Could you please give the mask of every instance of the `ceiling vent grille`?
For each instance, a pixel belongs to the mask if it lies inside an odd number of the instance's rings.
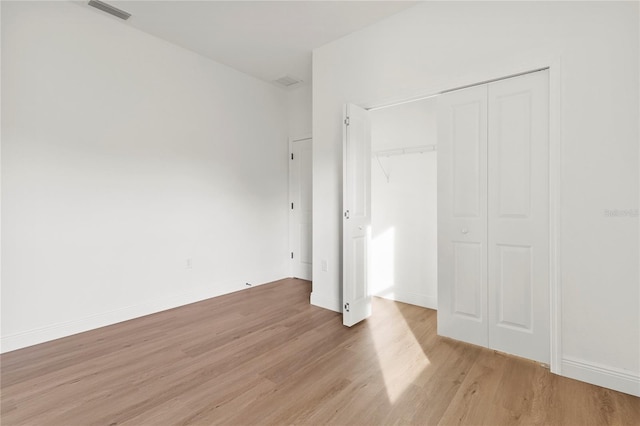
[[[99,0],[89,0],[88,5],[93,7],[124,20],[130,19],[131,14],[124,11]]]
[[[299,84],[302,83],[302,80],[296,78],[291,76],[286,75],[282,77],[275,80],[275,83],[281,86],[289,88]]]

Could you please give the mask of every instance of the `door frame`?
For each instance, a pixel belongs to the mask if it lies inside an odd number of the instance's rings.
[[[352,102],[368,110],[374,110],[426,99],[448,92],[547,69],[549,76],[549,262],[549,274],[550,350],[550,371],[555,374],[562,375],[562,282],[561,255],[560,251],[562,191],[561,183],[562,161],[562,56],[540,57],[511,59],[504,62],[496,62],[484,70],[450,78],[445,81],[437,81],[428,89],[416,91],[405,96],[378,101]]]
[[[310,140],[313,147],[313,140],[311,132],[301,135],[290,137],[288,139],[288,150],[287,154],[288,174],[288,206],[289,206],[294,202],[295,196],[293,192],[293,170],[291,160],[291,156],[293,152],[293,143]],[[288,207],[288,254],[294,252],[295,243],[294,238],[295,233],[294,226],[294,210]],[[288,277],[294,277],[294,259],[289,258],[288,265]],[[313,273],[313,264],[312,266],[312,275]]]

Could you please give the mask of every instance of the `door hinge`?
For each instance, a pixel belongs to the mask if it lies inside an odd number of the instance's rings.
[[[349,210],[346,210],[344,213],[344,217],[347,219],[349,219],[350,215],[349,217]]]
[[[295,258],[294,257],[294,253],[292,251],[291,253],[291,259]]]
[[[347,116],[344,121],[344,124],[347,126],[351,125],[350,124],[350,117]]]
[[[345,303],[344,308],[346,312],[350,312],[350,307],[349,303]]]
[[[291,160],[295,159],[294,158],[294,154],[292,152],[291,154]]]
[[[294,203],[291,203],[291,209],[294,209]]]

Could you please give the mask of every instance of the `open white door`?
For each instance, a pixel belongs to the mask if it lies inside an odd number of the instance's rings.
[[[444,94],[438,98],[438,292],[438,305],[437,320],[438,334],[482,346],[488,346],[487,299],[487,86],[483,85]]]
[[[343,145],[343,325],[351,326],[363,320],[371,315],[371,298],[368,287],[368,249],[370,237],[371,215],[370,185],[371,181],[370,171],[371,159],[371,140],[370,119],[367,111],[353,104],[345,105]]]

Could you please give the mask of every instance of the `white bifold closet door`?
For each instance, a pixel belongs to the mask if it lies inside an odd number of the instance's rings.
[[[542,71],[444,94],[439,99],[438,209],[439,287],[438,334],[546,363],[549,362],[549,264],[548,72]]]
[[[438,334],[482,346],[488,346],[487,311],[487,88],[483,85],[441,95],[438,100],[438,160],[437,193],[438,215]]]
[[[351,326],[365,319],[371,315],[371,295],[369,294],[368,277],[369,272],[368,255],[371,227],[371,127],[369,113],[361,107],[351,104],[346,104],[344,113],[343,158],[343,316],[343,325]]]

